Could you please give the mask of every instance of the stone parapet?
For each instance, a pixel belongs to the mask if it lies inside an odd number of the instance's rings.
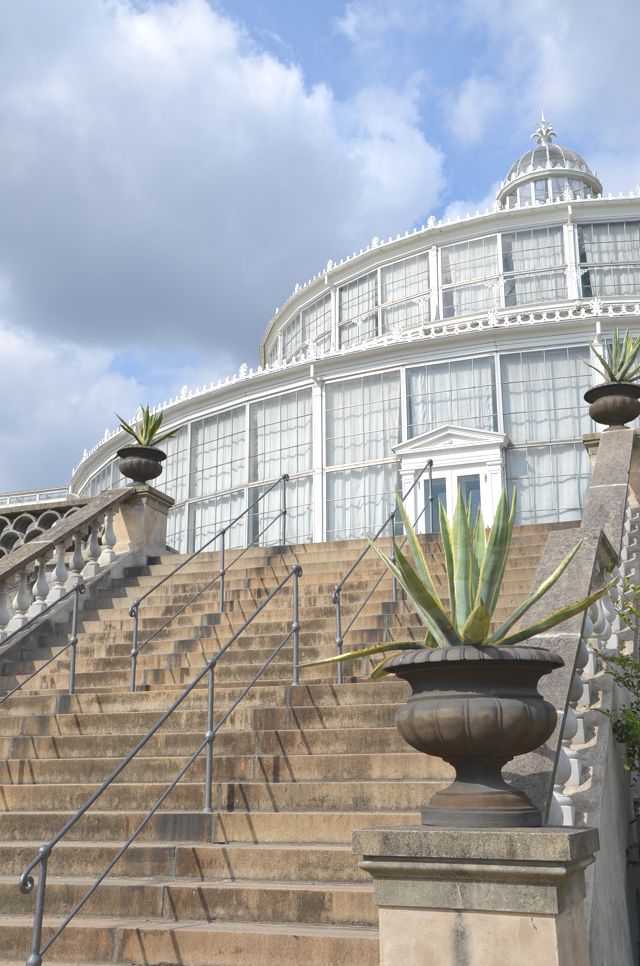
[[[453,829],[408,827],[354,831],[353,850],[363,857],[359,865],[373,876],[375,898],[379,908],[380,966],[512,966],[518,962],[532,966],[589,966],[589,954],[583,902],[585,894],[584,870],[593,862],[599,843],[596,829]]]
[[[113,525],[116,538],[115,554],[128,553],[146,563],[148,557],[158,556],[166,552],[167,515],[174,502],[172,498],[151,486],[142,484],[129,487],[126,501],[121,502],[113,519]]]

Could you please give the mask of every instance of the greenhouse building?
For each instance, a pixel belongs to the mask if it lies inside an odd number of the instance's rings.
[[[367,249],[326,266],[306,284],[298,285],[267,325],[260,345],[260,364],[217,383],[182,393],[163,405],[166,426],[177,433],[166,445],[168,458],[160,486],[174,498],[168,542],[179,551],[195,549],[287,473],[288,542],[335,540],[369,534],[389,514],[397,485],[405,492],[415,481],[409,508],[425,530],[438,524],[426,511],[430,469],[432,493],[451,509],[458,486],[490,523],[501,487],[519,487],[519,523],[579,520],[590,471],[582,436],[594,430],[581,396],[598,377],[587,366],[591,343],[605,340],[615,328],[636,329],[640,314],[640,194],[606,198],[597,176],[579,154],[556,143],[553,128],[543,119],[534,134],[534,146],[512,164],[490,210],[457,220],[436,220],[387,240],[373,238]],[[119,482],[115,453],[125,437],[114,431],[83,457],[69,484],[73,494],[92,495]],[[262,531],[280,507],[281,487],[275,485],[254,515],[249,514],[229,537],[236,546],[255,539],[278,543],[277,527]]]

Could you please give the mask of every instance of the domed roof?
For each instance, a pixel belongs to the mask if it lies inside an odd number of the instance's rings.
[[[543,177],[558,177],[563,175],[581,181],[589,190],[589,195],[602,193],[602,186],[596,175],[589,167],[585,160],[576,152],[560,145],[552,143],[552,139],[557,136],[551,124],[547,121],[542,113],[540,122],[531,136],[536,141],[536,145],[516,160],[512,165],[498,192],[497,198],[501,203],[515,188]]]

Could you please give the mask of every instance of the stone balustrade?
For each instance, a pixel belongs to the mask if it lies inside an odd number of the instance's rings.
[[[166,515],[174,500],[150,486],[131,486],[104,492],[58,520],[45,532],[19,547],[0,560],[0,645],[34,619],[44,613],[78,583],[96,577],[121,555],[133,563],[146,563],[148,558],[166,551]]]
[[[34,618],[42,614],[81,581],[97,576],[101,570],[116,559],[116,536],[114,526],[114,516],[121,504],[129,495],[127,489],[108,492],[56,520],[52,526],[28,543],[20,546],[0,561],[0,643],[23,628]]]

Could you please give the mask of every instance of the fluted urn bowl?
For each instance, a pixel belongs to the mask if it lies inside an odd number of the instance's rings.
[[[125,477],[132,480],[134,484],[145,484],[159,476],[162,472],[162,463],[167,457],[165,453],[157,447],[138,445],[132,445],[116,451],[119,458],[119,471]]]
[[[635,383],[617,382],[599,384],[584,393],[584,400],[589,403],[589,414],[594,421],[612,428],[624,426],[640,415],[640,385]]]
[[[554,730],[557,716],[554,707],[539,694],[537,686],[542,676],[563,665],[563,660],[545,649],[532,647],[453,647],[402,652],[387,663],[386,667],[411,685],[412,695],[396,714],[396,726],[405,740],[421,752],[442,758],[456,769],[456,778],[452,784],[436,794],[422,811],[422,824],[453,827],[533,827],[542,825],[541,813],[524,793],[506,784],[501,773],[503,766],[517,756],[534,750],[545,742]]]

